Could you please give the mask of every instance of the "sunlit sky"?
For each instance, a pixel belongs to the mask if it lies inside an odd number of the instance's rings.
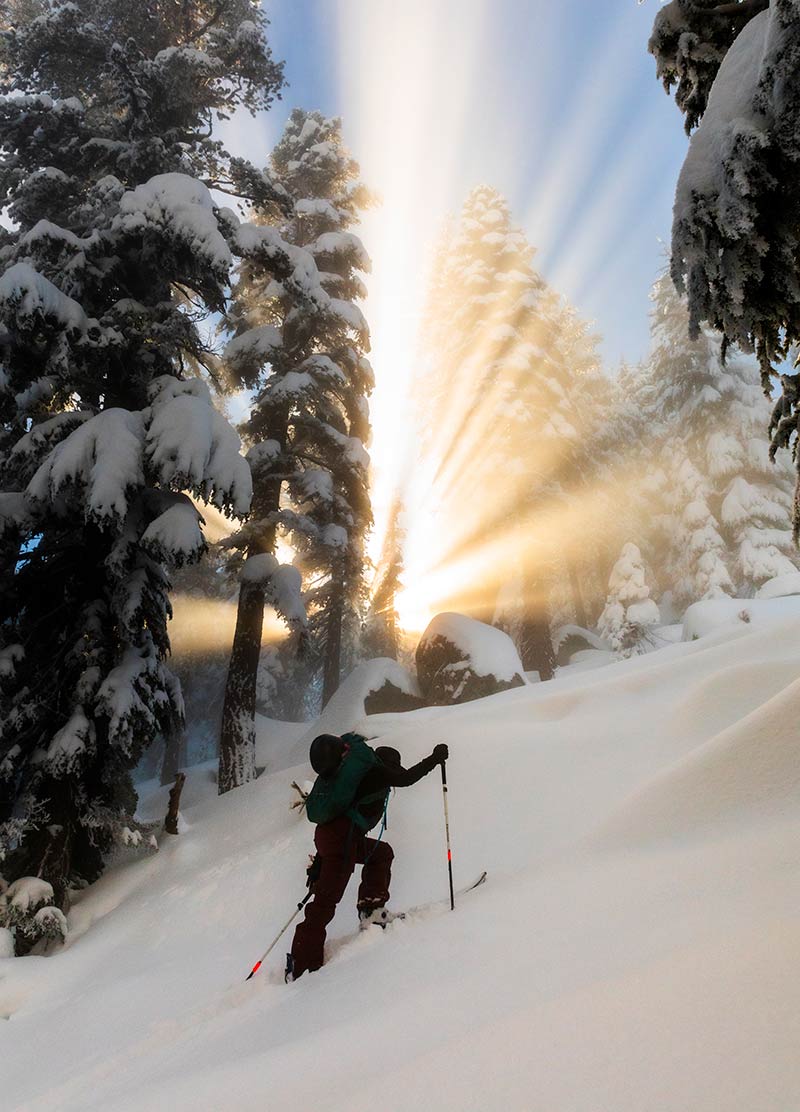
[[[414,455],[413,428],[407,413],[408,382],[414,366],[416,331],[424,298],[427,252],[446,214],[457,211],[470,188],[487,182],[507,196],[515,217],[538,250],[536,265],[553,287],[568,297],[602,337],[602,356],[612,372],[622,358],[635,361],[647,351],[649,288],[663,263],[664,241],[668,241],[674,185],[686,145],[678,112],[657,81],[646,44],[658,0],[415,0],[265,0],[274,52],[285,61],[289,85],[281,102],[265,117],[236,119],[226,130],[230,146],[263,164],[291,108],[298,106],[342,116],[347,143],[362,166],[364,180],[382,196],[382,205],[368,215],[360,232],[374,261],[365,310],[372,332],[377,388],[372,399],[375,545],[379,544],[393,495],[406,479]]]

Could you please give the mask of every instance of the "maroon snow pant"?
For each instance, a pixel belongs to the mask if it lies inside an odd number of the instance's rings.
[[[358,909],[383,907],[388,900],[393,851],[387,843],[366,837],[346,816],[316,827],[315,844],[322,868],[313,890],[313,898],[306,907],[304,920],[297,926],[292,945],[293,970],[295,978],[307,971],[317,970],[322,966],[326,928],[334,916],[337,904],[341,900],[356,864],[364,865],[357,900]]]

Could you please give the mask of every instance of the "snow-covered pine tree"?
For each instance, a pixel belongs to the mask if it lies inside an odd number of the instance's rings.
[[[637,364],[622,364],[617,373],[605,380],[607,393],[593,404],[586,421],[586,450],[592,459],[592,490],[590,505],[596,527],[588,529],[594,533],[592,569],[583,565],[582,579],[591,578],[593,569],[602,584],[602,601],[597,605],[597,580],[593,580],[593,602],[591,624],[595,625],[605,604],[607,585],[614,564],[623,544],[630,539],[639,546],[660,587],[663,542],[659,531],[667,514],[666,502],[670,488],[663,462],[663,420],[659,422],[655,414],[652,369],[648,360]]]
[[[325,299],[310,305],[258,267],[245,266],[240,279],[234,320],[235,334],[225,355],[236,382],[256,390],[250,415],[243,427],[254,483],[252,519],[229,542],[242,556],[273,558],[280,538],[287,535],[299,553],[299,562],[312,585],[307,597],[310,613],[308,646],[324,668],[324,697],[329,697],[339,682],[343,636],[359,624],[364,585],[364,537],[371,520],[366,444],[369,434],[368,399],[373,383],[366,321],[356,303],[366,292],[359,274],[369,270],[369,259],[360,240],[349,230],[370,198],[360,181],[358,167],[344,146],[340,120],[294,109],[271,157],[270,176],[292,201],[288,214],[273,204],[261,209],[256,218],[308,252],[319,268]],[[219,786],[225,792],[253,775],[253,718],[265,596],[274,580],[270,576],[242,584],[223,715]]]
[[[754,360],[733,349],[723,363],[721,338],[706,326],[693,342],[687,335],[687,305],[676,293],[666,275],[655,284],[653,295],[650,414],[650,433],[663,438],[661,454],[670,477],[667,528],[667,576],[681,605],[720,594],[749,597],[769,578],[794,571],[800,562],[793,546],[790,527],[792,477],[786,460],[771,465],[763,433],[771,408],[761,391],[759,370]]]
[[[620,547],[611,540],[610,492],[603,484],[608,449],[607,430],[613,422],[614,386],[602,369],[598,348],[599,338],[571,305],[562,300],[556,319],[557,348],[561,363],[569,372],[563,383],[568,406],[562,457],[558,475],[559,497],[554,524],[558,542],[550,600],[551,608],[555,616],[561,598],[566,612],[579,626],[588,627],[591,613],[599,613],[604,603],[612,550],[616,554]]]
[[[636,544],[626,543],[610,575],[607,602],[599,621],[599,630],[613,651],[625,658],[645,651],[651,640],[651,630],[660,620],[658,607],[650,595],[641,554]]]
[[[365,654],[371,657],[385,657],[398,660],[400,645],[399,619],[396,607],[396,595],[400,591],[403,568],[403,554],[404,532],[401,522],[402,504],[398,499],[392,507],[381,554],[377,564],[366,617],[362,641]]]
[[[736,593],[727,565],[727,551],[720,524],[712,509],[715,501],[709,476],[699,471],[690,457],[687,444],[680,443],[664,449],[664,456],[670,477],[668,504],[671,510],[666,519],[666,536],[662,526],[661,536],[665,544],[665,579],[680,612],[692,602]]]
[[[577,321],[532,267],[533,250],[520,229],[513,226],[507,203],[494,189],[480,186],[468,196],[460,217],[443,242],[435,270],[433,292],[426,333],[426,398],[429,448],[440,460],[436,481],[447,491],[447,514],[459,523],[457,550],[485,544],[487,537],[508,532],[517,567],[498,565],[482,575],[484,597],[473,606],[474,616],[491,621],[502,581],[518,581],[522,612],[515,623],[524,666],[549,679],[555,662],[549,633],[548,596],[555,556],[554,533],[546,524],[556,515],[565,489],[574,483],[581,458],[572,362],[579,378],[584,339]]]
[[[118,831],[136,809],[130,771],[157,730],[169,731],[184,715],[179,685],[167,668],[170,568],[195,559],[204,551],[202,520],[186,490],[236,516],[248,512],[252,483],[237,435],[214,406],[206,379],[216,368],[200,327],[205,317],[225,309],[233,256],[246,254],[270,261],[281,280],[321,297],[313,259],[214,206],[208,187],[229,188],[261,202],[276,192],[267,177],[228,155],[209,135],[212,121],[242,105],[254,111],[268,106],[283,79],[265,40],[266,19],[251,0],[127,3],[117,0],[83,0],[65,4],[45,2],[0,37],[0,202],[15,223],[0,247],[0,452],[3,588],[0,621],[0,855],[10,876],[35,875],[50,883],[61,907],[72,884],[94,880]]]
[[[696,337],[704,321],[724,334],[726,342],[757,353],[766,393],[776,366],[800,340],[800,20],[797,0],[741,0],[731,3],[708,0],[671,0],[657,15],[650,47],[667,90],[677,83],[676,101],[686,114],[687,131],[698,124],[678,181],[673,223],[671,273],[677,287],[688,294],[690,332]],[[781,374],[783,393],[770,426],[773,453],[796,442],[800,409],[800,382],[797,374]],[[795,501],[795,528],[800,527],[800,500]]]

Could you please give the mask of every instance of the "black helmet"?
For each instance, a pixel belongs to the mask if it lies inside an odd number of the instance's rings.
[[[323,734],[316,737],[312,742],[310,749],[310,762],[315,772],[322,777],[330,776],[338,767],[342,759],[345,747],[341,737],[329,734]]]

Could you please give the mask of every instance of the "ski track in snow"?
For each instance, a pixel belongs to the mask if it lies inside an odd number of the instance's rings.
[[[284,986],[281,967],[292,929],[254,980],[244,983],[249,968],[301,899],[312,826],[289,810],[291,780],[307,778],[305,766],[274,773],[219,799],[205,768],[189,779],[183,832],[149,858],[125,859],[74,903],[68,947],[53,956],[0,960],[0,1062],[2,1108],[46,1112],[171,1109],[348,1112],[419,1110],[543,1112],[793,1112],[800,1092],[800,773],[796,737],[800,695],[800,619],[728,627],[642,657],[453,708],[371,718],[368,727],[413,762],[442,739],[452,747],[448,773],[456,885],[488,868],[489,884],[459,900],[454,914],[442,903],[447,893],[441,790],[437,775],[394,795],[387,836],[396,852],[392,907],[415,909],[406,921],[358,933],[352,883],[334,922],[324,970]],[[158,813],[164,798],[146,801],[147,813]]]

